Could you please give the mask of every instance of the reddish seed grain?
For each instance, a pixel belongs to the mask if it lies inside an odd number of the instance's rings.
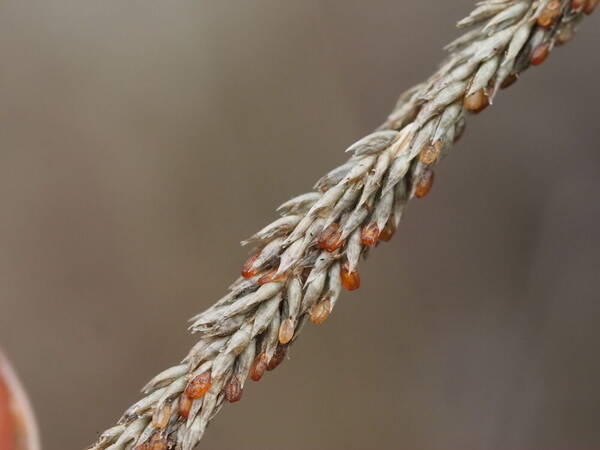
[[[419,161],[424,164],[429,165],[435,163],[439,157],[443,145],[441,141],[438,141],[433,144],[428,145],[422,149],[419,155]]]
[[[593,12],[600,2],[600,0],[587,0],[586,2],[583,10],[585,14],[589,15],[593,13]]]
[[[479,90],[471,94],[465,98],[464,103],[464,108],[472,112],[477,113],[481,111],[486,108],[489,104],[489,99],[484,88]]]
[[[415,196],[418,198],[422,198],[426,196],[430,191],[434,181],[434,173],[431,169],[426,169],[421,176],[416,185],[415,190]]]
[[[280,344],[286,344],[290,342],[294,335],[295,328],[292,320],[288,318],[281,323],[279,330],[278,336]]]
[[[178,412],[181,417],[185,419],[187,419],[189,415],[193,403],[192,399],[185,395],[181,395],[179,398],[178,405]]]
[[[341,238],[341,233],[339,230],[339,225],[336,223],[334,223],[329,225],[326,229],[322,231],[318,239],[318,244],[320,248],[324,249],[329,252],[332,252],[338,249],[343,245],[343,241]]]
[[[212,384],[210,371],[205,371],[192,379],[188,384],[184,392],[186,396],[190,398],[195,399],[202,397],[210,388]]]
[[[266,367],[268,371],[272,371],[277,367],[284,361],[287,351],[287,346],[279,344],[276,348],[272,358],[268,363]]]
[[[250,278],[254,276],[258,273],[258,269],[253,267],[261,252],[257,252],[246,260],[242,267],[241,273],[244,278]]]
[[[168,446],[168,441],[164,438],[159,435],[160,434],[155,434],[152,438],[149,443],[148,450],[166,450]]]
[[[518,79],[518,78],[517,74],[511,73],[502,81],[501,86],[500,84],[501,89],[505,89],[509,87],[515,83]]]
[[[264,274],[264,275],[260,277],[257,283],[260,285],[263,285],[272,282],[282,281],[288,275],[284,272],[285,273],[277,273],[277,269],[272,269]]]
[[[228,402],[233,403],[237,402],[241,399],[243,392],[240,382],[236,376],[233,376],[226,385],[224,389],[225,397]]]
[[[265,353],[260,353],[255,359],[251,368],[250,373],[250,378],[254,381],[259,381],[262,377],[266,371],[268,362],[267,357]]]
[[[376,223],[372,223],[362,228],[361,233],[361,241],[363,245],[370,246],[374,246],[377,242],[379,234],[379,230]]]
[[[346,290],[357,290],[360,286],[360,278],[358,273],[355,269],[353,272],[349,272],[348,268],[348,264],[346,261],[342,266],[340,270],[342,285]]]
[[[393,220],[388,220],[387,224],[381,232],[379,236],[379,240],[382,241],[388,242],[392,238],[394,233],[395,233],[395,226]]]
[[[316,324],[320,324],[326,321],[330,314],[331,310],[331,301],[328,299],[320,302],[313,306],[310,311],[310,321]]]
[[[558,0],[552,0],[548,2],[538,17],[537,21],[538,25],[542,27],[547,28],[551,27],[556,21],[560,15],[561,11],[561,2]]]
[[[550,52],[550,47],[549,43],[542,43],[535,48],[532,53],[530,59],[531,64],[536,66],[542,64],[547,58]]]
[[[159,435],[161,434],[155,434],[149,441],[142,444],[137,445],[134,450],[166,450],[168,447],[168,441],[164,438]]]
[[[149,449],[147,450],[165,450],[168,448],[168,444],[166,440],[162,439],[162,440],[151,443]]]

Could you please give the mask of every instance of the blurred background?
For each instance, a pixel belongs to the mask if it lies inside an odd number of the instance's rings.
[[[195,340],[186,333],[186,319],[214,302],[237,275],[248,251],[238,243],[275,217],[274,208],[289,197],[307,191],[324,172],[344,161],[343,149],[383,121],[399,94],[431,73],[443,55],[442,46],[458,35],[452,25],[471,10],[472,0],[405,2],[395,0],[293,1],[6,0],[0,6],[0,206],[0,343],[22,376],[37,411],[45,450],[82,449],[139,397],[138,390],[154,374],[183,357]],[[257,384],[249,384],[242,402],[225,408],[211,426],[200,449],[267,449],[580,450],[600,449],[600,304],[598,290],[600,263],[600,166],[598,17],[587,18],[573,42],[555,50],[543,67],[531,69],[484,114],[470,118],[466,135],[440,169],[430,197],[413,203],[393,242],[380,247],[361,268],[362,289],[344,294],[326,325],[306,327],[288,362]]]

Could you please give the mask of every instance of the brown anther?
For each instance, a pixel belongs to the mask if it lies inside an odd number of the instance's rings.
[[[251,278],[257,274],[258,272],[258,268],[253,267],[260,254],[260,252],[258,252],[248,258],[244,263],[242,267],[241,274],[244,278]]]
[[[155,410],[153,414],[152,421],[153,426],[158,429],[164,429],[168,423],[171,416],[171,404],[167,404],[160,408]]]
[[[558,0],[552,0],[547,3],[538,16],[537,21],[538,25],[542,27],[547,28],[551,27],[557,20],[561,13],[561,2]]]
[[[360,278],[358,273],[356,269],[350,273],[348,263],[346,260],[342,265],[340,270],[340,274],[343,287],[348,290],[357,290],[360,286]]]
[[[434,181],[434,172],[430,169],[426,169],[421,176],[417,182],[415,188],[415,196],[418,198],[422,198],[426,196],[430,191]]]
[[[510,73],[507,77],[506,76],[500,85],[501,89],[505,89],[513,85],[518,79],[518,75],[514,73]]]
[[[286,278],[287,274],[286,272],[281,273],[277,273],[277,269],[273,269],[268,271],[262,276],[257,281],[258,285],[263,285],[272,282],[276,282],[281,281]]]
[[[263,352],[256,357],[250,370],[250,378],[254,381],[259,381],[262,377],[266,371],[268,362],[267,359],[267,355]]]
[[[571,8],[574,10],[578,10],[582,8],[585,5],[586,1],[587,0],[572,0],[571,3]]]
[[[242,398],[243,390],[240,382],[236,376],[234,376],[226,383],[224,390],[225,397],[228,402],[233,403],[237,402]]]
[[[184,394],[190,398],[195,399],[202,397],[210,388],[212,384],[210,371],[206,371],[194,377],[188,384],[184,392]]]
[[[325,299],[312,307],[310,311],[310,321],[316,324],[320,324],[326,321],[329,316],[331,312],[331,303],[330,299]]]
[[[550,44],[546,42],[539,45],[534,49],[530,57],[530,61],[532,65],[539,65],[543,63],[549,55],[550,51]]]
[[[318,244],[320,248],[324,249],[329,252],[332,252],[338,249],[342,246],[344,242],[341,238],[341,233],[339,230],[339,224],[333,223],[326,228],[322,231],[318,239]]]
[[[283,362],[287,353],[287,345],[278,344],[272,357],[267,365],[267,370],[270,371],[274,370],[277,367]]]
[[[395,226],[394,222],[391,218],[386,224],[379,236],[379,240],[382,241],[388,242],[392,238],[394,233],[395,233]]]
[[[280,344],[286,344],[290,342],[294,335],[295,328],[292,320],[288,318],[283,321],[280,326],[278,336]]]
[[[362,228],[361,233],[361,244],[368,246],[374,246],[377,242],[380,233],[378,227],[376,223],[372,223]]]
[[[600,3],[600,0],[587,0],[586,2],[583,10],[585,14],[590,15]]]
[[[489,99],[486,93],[486,90],[482,88],[478,90],[467,96],[464,100],[464,108],[474,113],[478,113],[484,109],[489,105]]]
[[[436,162],[441,152],[443,146],[442,142],[438,140],[433,144],[428,145],[423,148],[419,155],[419,161],[424,164],[428,165],[432,164]]]
[[[179,397],[178,404],[178,410],[179,416],[180,416],[185,419],[187,419],[189,415],[193,403],[193,399],[189,398],[188,396],[184,394]]]

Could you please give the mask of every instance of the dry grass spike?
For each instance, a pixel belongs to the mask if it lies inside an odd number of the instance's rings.
[[[296,342],[303,326],[308,321],[321,324],[330,316],[343,289],[354,290],[361,286],[357,267],[362,256],[379,242],[389,240],[397,231],[410,199],[427,196],[433,183],[433,170],[463,133],[468,112],[480,112],[490,105],[501,87],[509,87],[529,66],[543,63],[554,47],[571,39],[580,20],[597,7],[599,0],[483,0],[458,26],[469,30],[446,47],[449,53],[439,69],[429,79],[401,95],[389,117],[377,130],[348,147],[348,160],[319,179],[313,191],[293,198],[278,208],[280,217],[243,242],[255,244],[256,249],[242,267],[241,276],[231,285],[227,294],[205,311],[192,318],[190,328],[198,337],[198,342],[181,362],[157,375],[144,387],[144,397],[126,410],[117,425],[101,434],[91,448],[95,450],[160,450],[173,449],[190,450],[200,441],[208,425],[225,402],[239,402],[248,377],[256,382],[284,361],[290,346]]]

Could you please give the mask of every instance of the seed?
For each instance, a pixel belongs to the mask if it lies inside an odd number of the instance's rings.
[[[171,414],[171,405],[167,404],[161,408],[154,411],[152,419],[153,426],[158,429],[162,429],[165,428],[169,421]]]
[[[584,13],[588,15],[592,14],[592,13],[596,7],[597,7],[600,2],[600,0],[587,0],[584,7]]]
[[[465,98],[464,103],[464,107],[468,110],[475,113],[479,112],[486,108],[489,104],[489,100],[486,94],[486,90],[482,88],[471,94]]]
[[[257,282],[259,285],[263,285],[271,282],[275,282],[283,280],[287,275],[287,273],[277,273],[277,269],[272,269],[264,274]]]
[[[185,395],[181,395],[179,398],[178,405],[178,410],[179,414],[182,418],[187,419],[189,415],[191,407],[192,407],[193,401],[192,399]]]
[[[267,368],[267,363],[268,363],[266,354],[263,352],[258,355],[254,361],[250,371],[250,378],[254,381],[259,381],[264,374]]]
[[[341,238],[341,233],[339,230],[339,225],[336,223],[332,223],[326,228],[321,233],[318,240],[318,244],[320,248],[324,249],[329,252],[333,252],[339,248],[343,245],[343,241]]]
[[[277,366],[281,364],[285,358],[287,351],[287,346],[285,345],[278,344],[274,353],[271,359],[268,363],[266,369],[270,371],[274,370]]]
[[[278,336],[280,344],[286,344],[290,342],[293,337],[295,329],[294,324],[292,320],[288,318],[281,323]]]
[[[395,226],[394,221],[390,219],[386,224],[379,236],[379,240],[382,241],[388,242],[392,237],[395,232]]]
[[[539,65],[543,63],[549,55],[550,51],[550,47],[549,43],[542,43],[535,48],[531,54],[530,61],[532,65]]]
[[[574,26],[571,25],[573,24],[568,24],[564,26],[557,32],[556,39],[556,44],[559,45],[563,45],[567,43],[573,38],[575,34],[575,30]]]
[[[420,162],[427,165],[432,164],[437,161],[442,149],[442,141],[438,141],[433,144],[428,145],[421,150],[419,157]]]
[[[311,308],[310,313],[310,321],[316,324],[320,324],[326,321],[330,314],[331,310],[331,303],[329,299],[320,302]]]
[[[434,172],[430,169],[426,169],[421,176],[416,185],[415,192],[415,196],[418,198],[422,198],[426,196],[429,192],[433,184],[434,178]]]
[[[168,446],[168,443],[166,439],[162,437],[158,434],[155,434],[152,438],[149,443],[148,450],[166,450]]]
[[[355,269],[352,273],[348,271],[348,264],[346,260],[342,266],[340,270],[342,285],[345,289],[350,290],[357,290],[360,286],[360,278],[358,273]]]
[[[233,376],[226,385],[224,389],[225,397],[228,402],[233,403],[237,402],[241,399],[243,392],[240,382],[236,376]]]
[[[554,24],[560,15],[561,11],[561,2],[558,0],[551,0],[543,9],[538,17],[537,22],[540,27],[548,28]]]
[[[151,442],[150,447],[149,445],[148,450],[166,450],[168,445],[167,441],[163,439],[161,439],[154,442]]]
[[[518,79],[518,76],[514,73],[512,73],[505,77],[500,86],[502,88],[500,89],[505,89],[509,87],[515,83]]]
[[[379,230],[376,223],[372,223],[362,228],[361,233],[361,240],[362,244],[368,246],[372,246],[376,244],[378,239],[379,234]]]
[[[210,371],[205,371],[192,379],[188,384],[184,392],[186,396],[195,399],[202,397],[210,388],[212,384]]]
[[[250,278],[254,276],[258,273],[258,269],[253,267],[254,264],[258,258],[261,252],[257,252],[246,260],[243,265],[242,268],[241,273],[244,278]]]
[[[137,445],[133,450],[166,450],[168,447],[168,441],[164,438],[159,435],[161,434],[155,434],[150,440],[142,444]]]

